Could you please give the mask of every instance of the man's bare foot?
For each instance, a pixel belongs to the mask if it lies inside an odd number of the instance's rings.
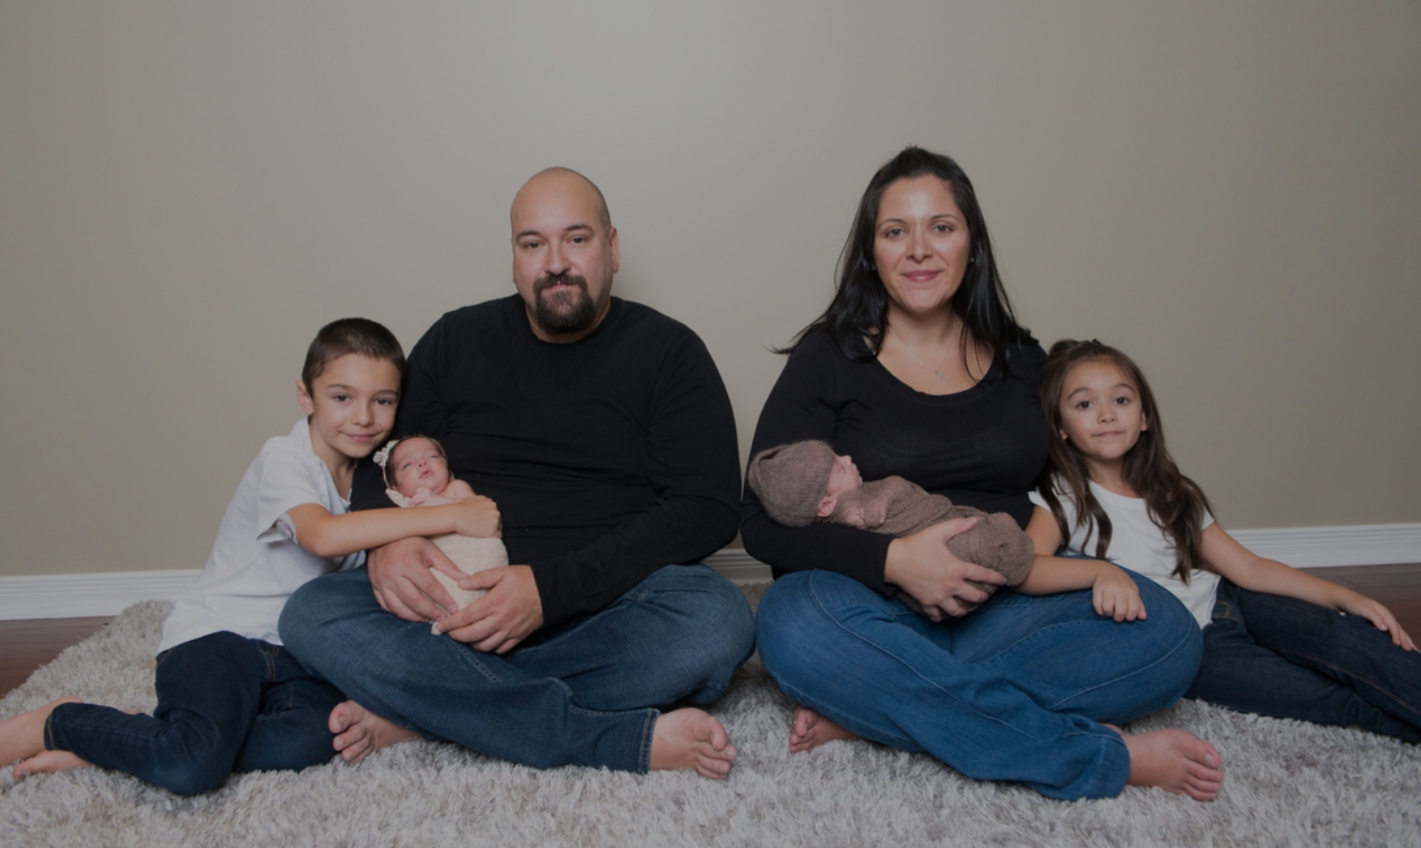
[[[44,726],[49,716],[56,707],[65,703],[79,702],[79,698],[65,697],[50,702],[44,706],[9,718],[0,723],[0,764],[7,764],[29,759],[44,752]]]
[[[1155,786],[1177,794],[1186,794],[1198,801],[1211,801],[1217,797],[1224,777],[1219,753],[1212,744],[1180,729],[1165,729],[1139,734],[1121,734],[1131,757],[1128,784],[1136,786]]]
[[[659,715],[655,725],[650,755],[650,770],[678,770],[694,768],[701,776],[714,779],[723,778],[729,773],[737,752],[720,722],[701,709],[684,708]]]
[[[65,770],[90,766],[89,762],[82,759],[68,751],[54,750],[46,750],[39,754],[21,761],[12,771],[13,776],[17,779],[40,773],[56,773]]]
[[[364,708],[353,700],[347,700],[333,709],[328,722],[328,729],[336,735],[333,745],[347,763],[358,763],[374,751],[417,738],[418,734],[400,726]]]
[[[790,750],[792,754],[808,751],[826,742],[842,739],[847,740],[861,739],[861,736],[824,717],[816,711],[798,704],[794,713],[790,738]]]

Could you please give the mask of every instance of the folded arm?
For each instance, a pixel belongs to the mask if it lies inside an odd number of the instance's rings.
[[[1135,581],[1120,568],[1103,560],[1054,556],[1063,541],[1058,526],[1050,511],[1038,506],[1034,510],[1026,531],[1032,539],[1036,553],[1029,575],[1015,590],[1025,595],[1043,595],[1091,588],[1094,608],[1097,614],[1120,622],[1148,618]]]

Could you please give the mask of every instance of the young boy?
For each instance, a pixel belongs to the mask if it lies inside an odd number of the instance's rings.
[[[387,329],[373,321],[353,317],[327,324],[310,345],[296,395],[305,415],[287,436],[270,439],[246,472],[222,520],[211,555],[196,584],[177,595],[163,627],[155,678],[158,705],[150,717],[64,698],[0,723],[0,764],[23,760],[13,771],[16,777],[92,764],[129,773],[179,794],[194,794],[217,787],[231,772],[300,768],[326,762],[333,756],[333,734],[363,725],[345,759],[355,760],[371,749],[414,735],[366,712],[325,681],[311,676],[280,643],[276,623],[285,600],[301,584],[326,572],[359,566],[365,549],[408,536],[454,532],[480,536],[498,535],[498,513],[489,499],[472,497],[451,505],[414,510],[387,509],[347,514],[354,465],[383,442],[393,426],[406,361],[399,343]]]

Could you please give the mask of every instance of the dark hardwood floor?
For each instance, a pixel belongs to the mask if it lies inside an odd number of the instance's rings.
[[[110,617],[0,621],[0,694],[7,693],[25,681],[36,669],[52,660],[66,648],[90,636],[109,621]],[[1407,631],[1414,637],[1421,638],[1421,564],[1314,569],[1309,572],[1349,587],[1387,604]]]

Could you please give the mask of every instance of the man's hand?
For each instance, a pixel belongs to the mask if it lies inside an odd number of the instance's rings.
[[[437,630],[480,651],[504,654],[544,624],[541,601],[531,568],[526,565],[512,565],[482,571],[469,575],[460,575],[459,585],[470,590],[488,589],[488,593],[463,609],[438,621]]]
[[[932,621],[941,621],[944,616],[955,617],[963,615],[967,612],[960,602],[965,601],[979,604],[989,598],[987,593],[969,584],[968,580],[1001,586],[1007,579],[999,573],[978,565],[961,560],[946,546],[950,539],[974,526],[977,518],[960,518],[939,523],[911,535],[894,540],[890,545],[885,570],[885,579],[901,588],[921,604],[925,613]]]
[[[429,571],[435,567],[457,580],[465,576],[432,541],[422,537],[410,537],[370,551],[367,564],[368,578],[375,596],[383,609],[407,621],[436,621],[458,609],[453,599]]]

